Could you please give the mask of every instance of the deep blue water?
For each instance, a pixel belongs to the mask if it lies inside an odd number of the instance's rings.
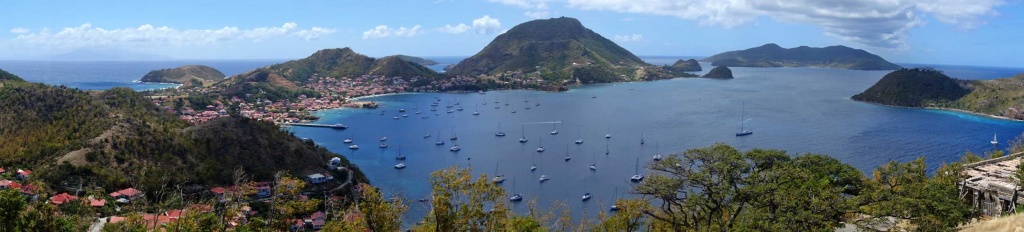
[[[957,161],[966,149],[980,153],[991,148],[988,142],[995,132],[1004,143],[1024,131],[1024,123],[945,111],[897,108],[852,101],[849,97],[869,87],[889,71],[859,71],[816,68],[733,68],[736,80],[678,79],[650,82],[612,84],[577,87],[568,92],[494,91],[484,94],[403,94],[370,98],[383,104],[379,110],[345,109],[318,112],[323,123],[343,123],[352,126],[346,131],[296,127],[291,129],[297,136],[310,138],[331,150],[347,156],[367,173],[374,185],[412,200],[428,197],[428,173],[451,165],[472,166],[476,174],[504,174],[509,180],[503,185],[511,191],[513,179],[517,182],[515,191],[546,206],[555,201],[565,201],[578,217],[606,210],[616,188],[621,198],[630,186],[629,177],[635,173],[635,161],[649,162],[656,151],[665,154],[722,142],[746,151],[753,148],[783,149],[793,154],[815,153],[831,155],[867,173],[881,164],[894,160],[904,162],[923,156],[932,170],[943,162]],[[744,103],[746,107],[746,124],[755,134],[736,138]],[[393,170],[399,145],[408,158],[406,170]],[[407,219],[418,220],[426,213],[427,207],[414,204]],[[455,133],[462,151],[454,154],[447,149],[454,143],[446,139]],[[446,114],[444,105],[459,102],[465,111]],[[340,141],[349,136],[363,149],[352,151]],[[428,104],[436,98],[443,99],[435,116]],[[377,149],[380,136],[388,136],[389,149]],[[409,118],[392,119],[400,107],[408,110]],[[595,198],[585,203],[578,199],[585,192],[592,192]],[[494,137],[499,121],[507,137]],[[529,143],[517,143],[523,126]],[[540,184],[537,177],[547,174],[552,180]],[[439,132],[446,145],[434,146]],[[548,134],[556,120],[559,135]],[[595,173],[586,168],[595,160],[598,168]],[[533,173],[528,169],[535,161],[541,168]],[[580,136],[586,141],[581,146],[572,143]],[[545,153],[534,152],[542,141]],[[642,131],[647,144],[639,145]],[[566,147],[572,160],[565,163]],[[495,100],[502,102],[500,109],[494,109]],[[518,204],[517,210],[525,210],[525,204]],[[614,136],[610,139],[603,138],[606,132]],[[478,117],[470,114],[477,110],[481,112]],[[423,120],[417,110],[429,117]],[[998,73],[980,70],[976,73]],[[609,154],[605,155],[606,142]]]
[[[179,60],[157,61],[6,61],[0,60],[0,68],[17,75],[29,81],[55,85],[60,85],[87,90],[102,90],[117,87],[127,87],[137,90],[146,90],[176,87],[176,84],[146,83],[137,82],[149,71],[195,64],[209,66],[219,70],[228,76],[234,75],[260,67],[282,62],[279,60]]]

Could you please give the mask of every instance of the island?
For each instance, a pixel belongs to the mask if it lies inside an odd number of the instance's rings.
[[[181,67],[166,69],[154,70],[149,72],[141,78],[140,82],[171,83],[175,83],[180,84],[184,87],[197,86],[207,86],[225,78],[225,75],[221,72],[209,66],[197,65],[186,65]]]
[[[733,79],[732,71],[726,66],[717,66],[701,77],[707,78],[718,79]]]
[[[697,60],[693,59],[684,60],[682,59],[678,59],[674,64],[669,67],[677,71],[688,72],[698,72],[703,70]]]
[[[714,66],[753,67],[815,67],[856,70],[895,70],[903,67],[887,61],[879,56],[860,49],[855,49],[843,46],[833,46],[818,48],[803,46],[787,49],[781,47],[773,43],[769,43],[758,47],[742,50],[725,52],[703,59],[704,62],[709,62]]]
[[[961,80],[952,78],[937,70],[916,68],[918,69],[903,69],[892,72],[886,75],[875,84],[863,92],[850,97],[854,100],[893,106],[943,109],[968,112],[1002,118],[1024,120],[1024,74],[1018,74],[1012,77],[989,80]]]
[[[696,77],[694,75],[648,64],[630,52],[597,33],[587,28],[577,19],[564,17],[535,20],[519,24],[498,36],[479,52],[451,67],[447,72],[456,75],[478,77],[490,88],[534,88],[550,90],[556,90],[568,85],[664,79],[678,77]]]

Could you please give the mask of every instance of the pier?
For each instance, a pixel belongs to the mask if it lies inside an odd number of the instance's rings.
[[[340,124],[325,124],[305,123],[284,123],[283,125],[295,126],[310,127],[320,127],[324,128],[341,129],[346,129],[349,127],[348,126],[338,123]]]

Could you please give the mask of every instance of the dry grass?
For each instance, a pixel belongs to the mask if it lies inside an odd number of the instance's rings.
[[[1007,216],[985,221],[970,224],[961,228],[961,231],[966,232],[1024,232],[1024,214],[1017,214],[1015,215]]]

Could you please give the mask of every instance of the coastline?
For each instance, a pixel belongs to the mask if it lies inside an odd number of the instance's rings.
[[[1024,122],[1024,120],[1011,118],[1003,116],[994,115],[977,112],[960,109],[940,107],[912,107],[902,106],[888,105],[879,103],[863,101],[853,100],[852,98],[848,98],[849,100],[887,107],[897,108],[927,110],[946,111],[966,114],[988,118],[1000,120],[1012,121],[1017,122]]]

